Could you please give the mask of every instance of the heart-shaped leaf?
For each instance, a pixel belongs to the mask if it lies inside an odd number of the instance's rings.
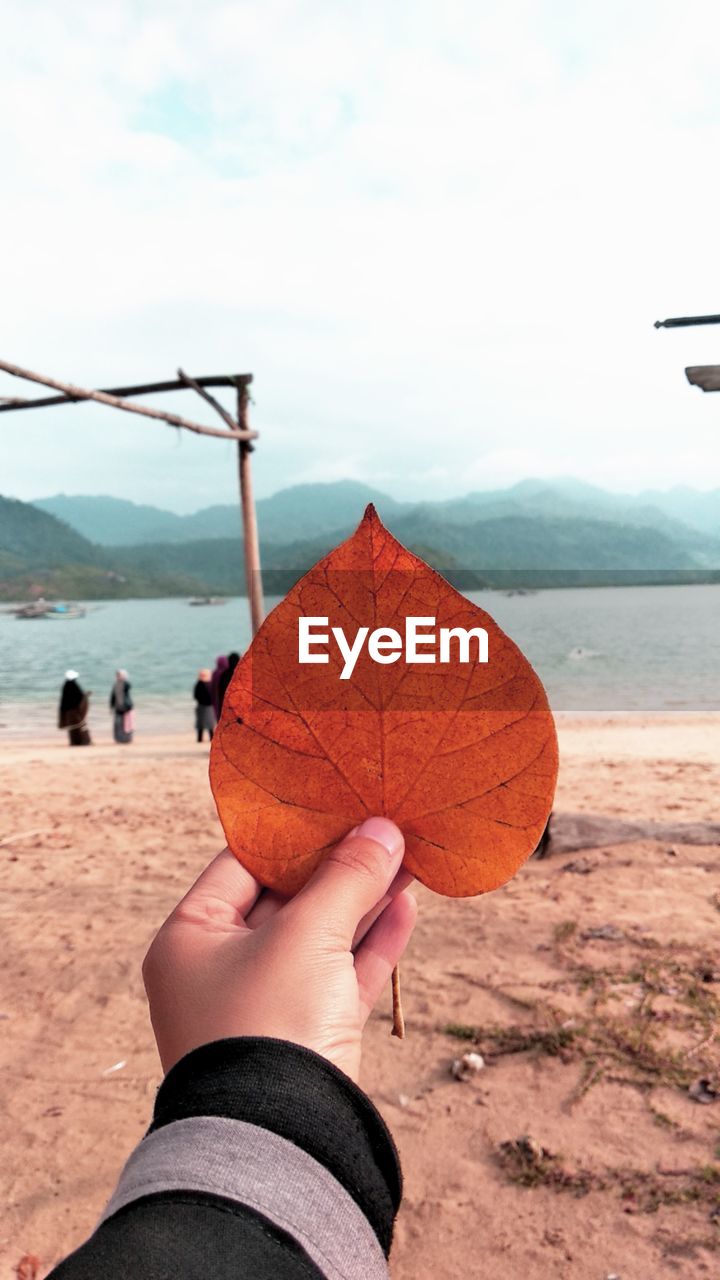
[[[405,867],[429,888],[454,897],[490,891],[506,882],[535,848],[552,807],[558,765],[556,732],[544,689],[524,655],[484,611],[465,598],[386,530],[371,506],[353,535],[312,568],[267,618],[235,672],[212,745],[210,769],[211,784],[230,849],[263,884],[288,894],[297,891],[330,848],[366,815],[385,814],[402,828],[406,842]],[[448,639],[444,662],[439,640],[442,629],[485,630],[488,661],[483,661],[481,636],[470,637],[465,653],[456,634]],[[311,662],[299,661],[301,626],[326,639],[306,646]],[[423,620],[414,626],[420,639],[408,662],[407,618]],[[358,645],[353,673],[338,644],[341,631],[345,647]],[[378,627],[391,632],[377,638],[372,653],[369,641]],[[368,628],[362,648],[358,644],[359,629]]]

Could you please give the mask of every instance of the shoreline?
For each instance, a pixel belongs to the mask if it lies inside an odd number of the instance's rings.
[[[554,713],[563,755],[596,758],[610,753],[621,757],[665,759],[678,757],[716,762],[720,757],[720,712],[668,711],[648,712],[604,711],[595,713],[562,711]],[[14,734],[4,737],[0,726],[0,763],[7,764],[37,755],[75,760],[110,751],[118,757],[179,751],[190,757],[208,753],[209,743],[198,744],[195,740],[192,725],[190,721],[187,728],[138,728],[133,743],[124,746],[113,742],[109,722],[93,741],[91,748],[69,748],[65,729],[42,736]]]
[[[685,586],[720,586],[720,568],[700,569],[598,569],[578,570],[548,569],[529,570],[513,569],[489,570],[454,565],[436,571],[442,575],[495,573],[507,575],[508,582],[455,588],[463,594],[485,593],[502,595],[507,593],[529,595],[554,591]],[[199,582],[196,590],[178,593],[85,596],[75,593],[43,597],[50,604],[76,604],[90,607],[107,604],[169,600],[186,602],[189,606],[192,600],[208,596],[223,603],[235,601],[249,602],[249,596],[243,591],[228,592],[221,588],[209,589]],[[15,609],[36,602],[32,597],[17,598],[0,594],[0,614],[12,614]],[[524,579],[522,575],[570,575],[575,573],[587,573],[587,578],[579,581],[549,582],[544,578],[541,585],[534,585],[532,577]],[[313,567],[309,565],[306,569],[266,568],[265,574],[269,583],[273,582],[273,574],[298,573],[297,582]],[[295,582],[282,591],[268,590],[266,596],[278,603],[292,587]],[[625,580],[628,575],[634,575],[630,581]],[[597,574],[597,581],[591,579]]]

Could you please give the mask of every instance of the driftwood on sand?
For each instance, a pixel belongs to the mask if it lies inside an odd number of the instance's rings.
[[[720,845],[720,823],[698,822],[678,822],[630,821],[603,814],[557,813],[552,814],[548,840],[540,856],[569,853],[591,848],[628,843],[640,840],[649,840],[690,845]]]

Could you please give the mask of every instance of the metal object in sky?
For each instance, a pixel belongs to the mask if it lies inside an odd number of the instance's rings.
[[[703,316],[676,317],[655,321],[653,326],[657,329],[662,328],[671,328],[697,326],[708,324],[720,324],[720,315],[706,315]]]

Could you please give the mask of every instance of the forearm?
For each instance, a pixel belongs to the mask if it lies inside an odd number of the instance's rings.
[[[110,1280],[155,1280],[169,1274],[178,1280],[248,1278],[375,1280],[387,1275],[386,1260],[401,1192],[400,1170],[392,1138],[374,1107],[349,1078],[312,1052],[276,1039],[244,1038],[214,1042],[188,1054],[169,1073],[158,1092],[151,1129],[130,1157],[94,1236],[53,1271],[52,1280],[91,1280],[102,1274]]]

